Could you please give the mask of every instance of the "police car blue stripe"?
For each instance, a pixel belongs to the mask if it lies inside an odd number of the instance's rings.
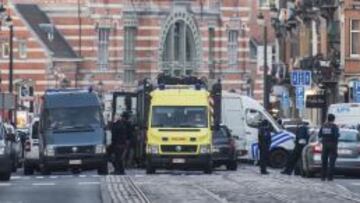
[[[272,140],[274,139],[278,139],[277,138],[282,136],[286,134],[285,132],[281,132],[281,133],[273,135],[272,136]]]
[[[285,133],[278,135],[274,137],[271,139],[272,143],[284,138],[284,137],[288,137],[290,135],[288,134]]]
[[[292,139],[294,139],[291,135],[285,132],[284,132],[277,135],[273,135],[271,140],[272,142],[270,148],[271,149],[275,148],[281,144]],[[252,156],[254,160],[259,160],[259,148],[258,143],[251,144]]]
[[[271,148],[277,147],[279,145],[293,138],[290,136],[285,136],[287,137],[283,137],[280,141],[279,139],[278,141],[271,144]]]
[[[279,143],[275,146],[272,146],[271,149],[278,147],[279,145],[285,142],[293,139],[294,138],[289,137],[287,138],[283,140],[281,140],[283,141]]]

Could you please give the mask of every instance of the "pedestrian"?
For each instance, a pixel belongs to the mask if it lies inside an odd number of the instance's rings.
[[[129,120],[129,116],[127,112],[123,112],[121,116],[121,119],[117,119],[115,123],[112,126],[112,136],[111,151],[115,154],[114,167],[115,169],[114,174],[119,175],[123,175],[125,174],[124,165],[124,160],[128,146],[129,146],[130,138],[131,128]]]
[[[259,130],[258,137],[258,142],[260,153],[260,158],[259,163],[260,169],[260,173],[265,175],[269,174],[267,170],[268,159],[270,151],[271,139],[271,129],[270,124],[267,120],[263,120],[261,123]]]
[[[291,175],[295,167],[299,160],[301,160],[301,157],[303,149],[308,143],[309,139],[309,130],[306,122],[302,122],[301,121],[300,126],[297,127],[296,134],[295,143],[295,147],[287,162],[285,169],[281,172],[282,174]]]
[[[328,120],[321,128],[318,136],[322,143],[322,155],[321,157],[322,161],[321,180],[325,182],[326,176],[329,182],[333,180],[333,176],[337,154],[337,149],[339,134],[339,130],[338,126],[334,123],[335,119],[335,115],[331,114],[329,114],[327,120]]]

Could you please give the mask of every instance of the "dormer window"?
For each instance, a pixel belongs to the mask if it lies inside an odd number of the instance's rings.
[[[54,39],[54,25],[52,24],[45,23],[43,24],[39,24],[39,27],[47,34],[47,38],[50,42],[51,41]]]

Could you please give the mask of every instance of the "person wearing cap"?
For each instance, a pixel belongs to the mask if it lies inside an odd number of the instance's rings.
[[[322,153],[321,157],[322,161],[321,180],[325,182],[326,176],[329,182],[333,180],[333,176],[337,155],[338,139],[340,135],[338,126],[334,123],[335,119],[335,115],[331,114],[329,114],[327,120],[329,120],[325,123],[323,125],[320,129],[318,136],[321,141],[322,145]]]
[[[131,125],[129,121],[129,114],[126,112],[122,113],[120,120],[119,117],[112,126],[111,133],[112,131],[112,139],[111,146],[112,150],[115,155],[114,166],[115,169],[114,174],[119,175],[123,175],[125,174],[124,163],[124,159],[130,142],[131,136]]]

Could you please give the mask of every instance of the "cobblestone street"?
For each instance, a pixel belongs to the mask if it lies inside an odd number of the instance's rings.
[[[257,168],[250,166],[243,166],[236,172],[218,171],[211,175],[204,175],[199,172],[161,172],[155,175],[145,175],[139,171],[134,172],[130,171],[128,176],[110,176],[103,179],[102,184],[106,188],[105,195],[108,202],[305,202],[360,202],[360,195],[351,192],[337,183],[337,179],[333,182],[322,182],[318,179],[306,179],[295,176],[291,177],[280,175],[278,171],[274,171],[268,176],[262,176],[258,174]]]

